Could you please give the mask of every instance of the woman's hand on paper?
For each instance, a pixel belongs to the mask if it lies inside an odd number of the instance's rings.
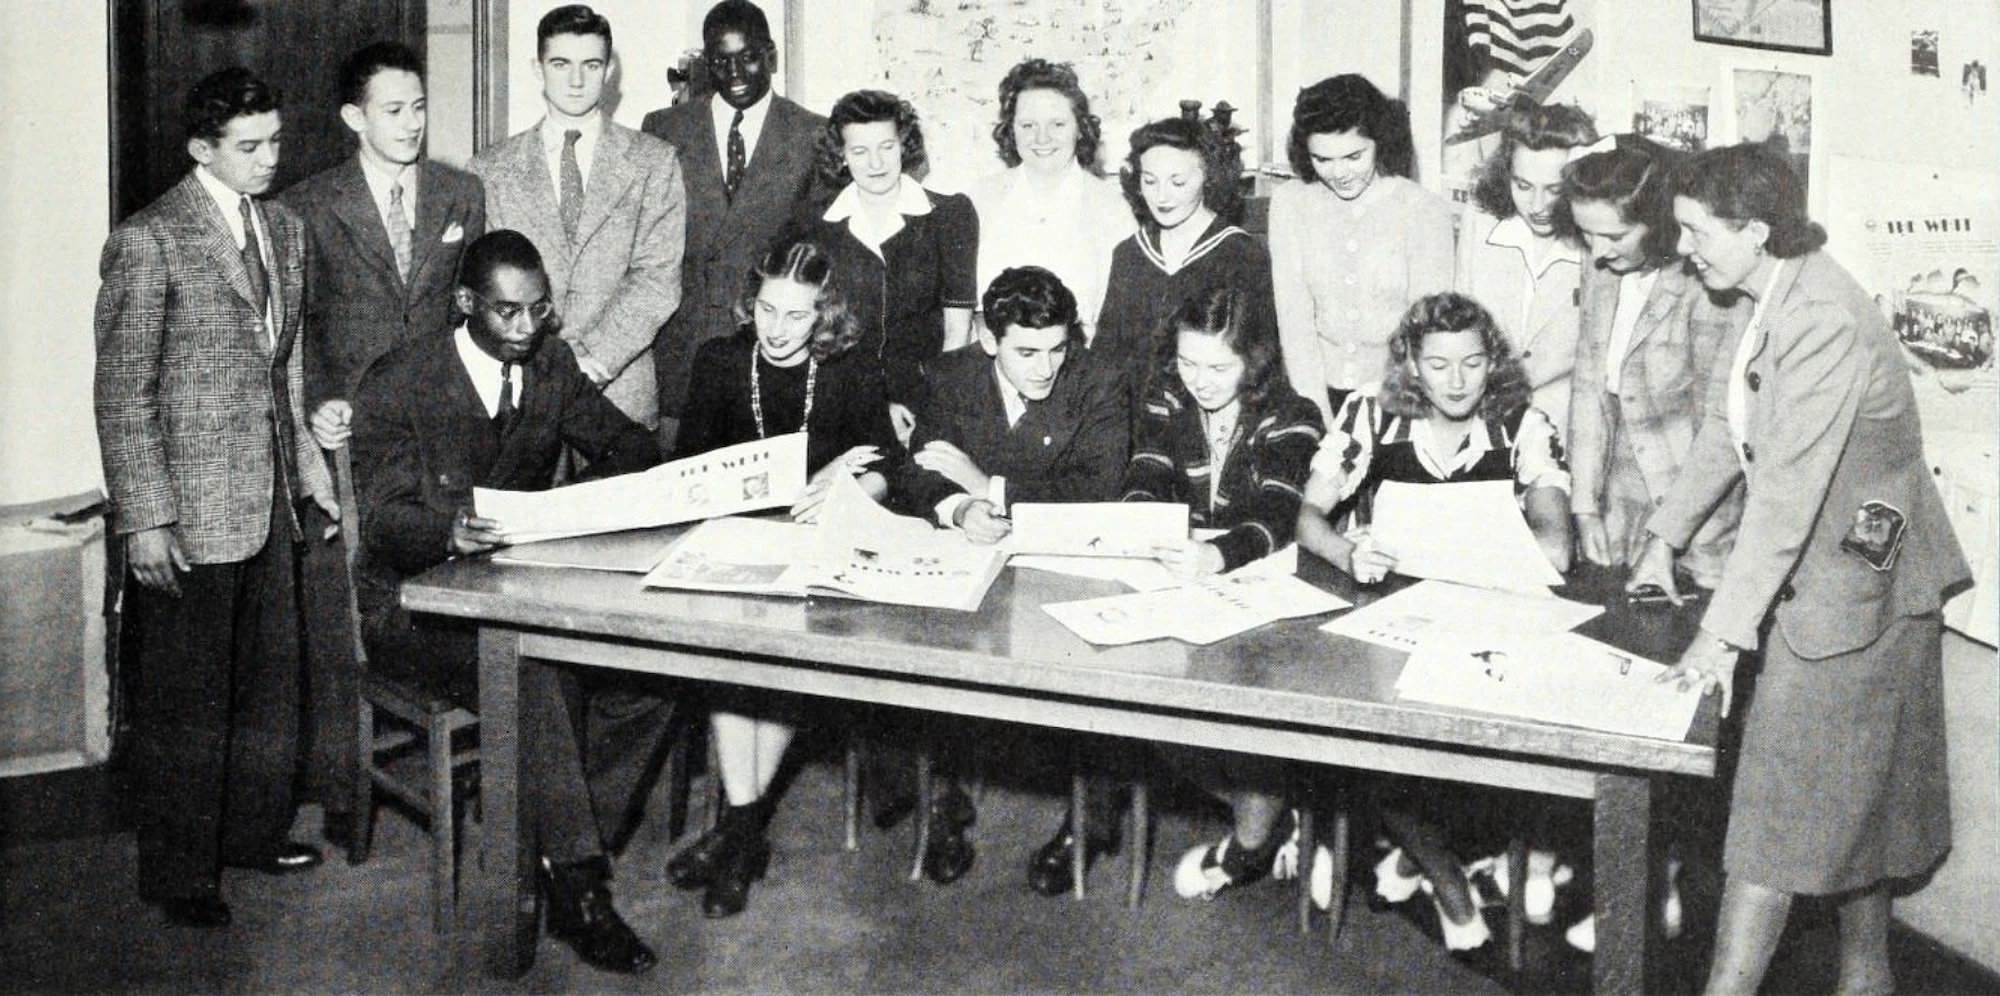
[[[1173,545],[1160,545],[1153,548],[1153,557],[1175,575],[1185,578],[1198,578],[1221,573],[1225,565],[1221,551],[1213,543],[1197,541],[1190,538]]]
[[[1011,521],[998,514],[991,502],[981,499],[966,502],[959,510],[957,524],[971,542],[984,545],[996,543],[1011,532]]]
[[[1378,542],[1367,529],[1358,529],[1349,533],[1348,537],[1354,544],[1350,557],[1352,564],[1351,573],[1359,584],[1372,584],[1380,581],[1393,571],[1397,562],[1395,556]]]
[[[506,545],[501,524],[495,520],[476,516],[468,509],[462,509],[454,516],[449,541],[450,552],[454,555],[465,555],[485,552]]]
[[[798,501],[788,511],[794,523],[814,523],[835,478],[840,475],[859,477],[869,472],[869,466],[881,459],[880,448],[870,445],[855,446],[827,463],[811,478]]]
[[[1679,690],[1684,692],[1698,687],[1705,694],[1713,690],[1721,696],[1721,715],[1727,718],[1732,708],[1734,676],[1740,657],[1738,649],[1703,629],[1676,663],[1657,678],[1656,683],[1674,682]]]

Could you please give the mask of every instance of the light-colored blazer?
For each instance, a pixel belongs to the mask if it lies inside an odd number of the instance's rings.
[[[1680,549],[1740,476],[1747,486],[1738,538],[1701,625],[1735,646],[1755,649],[1762,619],[1774,613],[1777,630],[1800,658],[1819,659],[1867,646],[1897,618],[1936,611],[1945,589],[1970,577],[1925,459],[1914,393],[1898,342],[1867,292],[1824,251],[1787,261],[1758,326],[1733,336],[1719,351],[1706,399],[1706,416],[1679,480],[1647,525],[1650,531]],[[1864,502],[1883,501],[1903,514],[1907,527],[1891,569],[1879,570],[1841,546]],[[1744,377],[1747,415],[1746,452],[1740,461],[1727,421],[1726,399],[1734,352],[1743,334],[1757,337]]]
[[[1525,245],[1533,236],[1519,216],[1500,220],[1475,207],[1465,212],[1459,237],[1454,289],[1484,305],[1511,344],[1529,378],[1533,404],[1555,420],[1559,439],[1569,438],[1564,419],[1569,409],[1579,323],[1580,280],[1584,254],[1574,245],[1562,244],[1537,273],[1530,270]]]
[[[686,198],[679,158],[669,144],[606,120],[603,125],[585,187],[584,203],[574,244],[563,234],[556,190],[540,140],[540,123],[476,155],[468,167],[485,185],[488,230],[513,229],[526,235],[542,254],[566,338],[577,355],[601,364],[614,375],[604,392],[628,416],[650,428],[658,422],[657,391],[652,348],[657,331],[677,309],[681,299],[681,269],[685,238]]]
[[[333,495],[331,480],[305,416],[301,342],[308,250],[302,221],[274,200],[259,202],[272,263],[269,274],[277,319],[276,336],[268,336],[253,301],[250,278],[227,221],[192,172],[166,194],[113,229],[102,252],[96,314],[95,412],[114,529],[120,535],[171,525],[183,553],[195,564],[237,563],[256,554],[270,535],[275,466],[273,370],[282,370],[290,393],[291,438],[300,475],[296,497]]]

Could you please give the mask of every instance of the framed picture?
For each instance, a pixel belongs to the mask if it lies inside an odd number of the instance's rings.
[[[1815,111],[1822,107],[1817,76],[1799,65],[1780,62],[1724,62],[1719,90],[1720,119],[1711,134],[1711,146],[1754,142],[1767,146],[1790,163],[1806,189],[1809,212],[1818,215],[1824,207],[1824,156],[1818,147]]]
[[[1832,51],[1831,0],[1691,0],[1695,41],[1815,55],[1830,55]]]

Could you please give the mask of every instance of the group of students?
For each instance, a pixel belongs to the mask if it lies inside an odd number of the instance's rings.
[[[502,544],[505,527],[470,508],[473,487],[545,489],[558,477],[617,473],[758,438],[807,431],[809,486],[792,515],[810,521],[835,476],[853,476],[874,499],[986,544],[1005,537],[1013,502],[1134,500],[1186,503],[1192,524],[1220,534],[1157,549],[1158,560],[1187,578],[1226,572],[1295,543],[1368,584],[1396,569],[1396,552],[1369,536],[1370,498],[1379,484],[1509,480],[1551,564],[1624,565],[1677,600],[1688,581],[1715,591],[1701,634],[1668,678],[1731,694],[1738,653],[1762,649],[1763,665],[1732,810],[1720,947],[1712,987],[1755,985],[1793,893],[1846,893],[1843,971],[1879,974],[1887,881],[1924,871],[1949,843],[1941,779],[1917,773],[1942,754],[1936,606],[1966,574],[1929,481],[1896,341],[1859,287],[1822,252],[1798,182],[1781,158],[1744,146],[1684,156],[1636,136],[1602,138],[1574,106],[1514,105],[1463,220],[1415,182],[1408,112],[1359,75],[1338,75],[1300,91],[1287,149],[1296,177],[1273,192],[1267,244],[1242,229],[1241,150],[1210,124],[1174,116],[1134,130],[1116,182],[1105,177],[1100,124],[1073,68],[1029,58],[1001,81],[994,138],[1005,169],[960,196],[925,189],[923,132],[911,104],[876,89],[843,95],[823,119],[769,92],[777,51],[763,14],[745,0],[723,0],[702,26],[711,95],[648,116],[644,135],[609,123],[598,104],[612,53],[609,23],[581,4],[552,10],[537,28],[546,120],[474,159],[477,182],[422,163],[422,74],[377,49],[349,61],[342,113],[364,146],[347,184],[362,209],[297,197],[315,253],[302,340],[313,406],[280,404],[315,436],[264,441],[311,475],[321,452],[351,445],[360,501],[358,594],[372,663],[468,688],[477,648],[470,632],[403,614],[394,597],[402,578]],[[666,694],[646,682],[528,663],[522,676],[523,779],[555,933],[598,968],[643,972],[656,958],[612,907],[609,858],[628,836],[672,711]],[[726,810],[666,870],[713,918],[741,912],[770,858],[771,783],[806,709],[782,693],[705,688]],[[1288,869],[1289,803],[1277,763],[1235,754],[1175,752],[1176,767],[1232,806],[1231,834],[1182,856],[1176,891],[1203,897]],[[1447,796],[1395,781],[1378,795],[1392,850],[1375,869],[1384,900],[1430,893],[1450,948],[1486,942]],[[447,287],[364,347],[343,337],[340,234],[362,230],[403,293],[424,274]],[[924,873],[948,884],[973,865],[972,800],[954,784],[935,796]],[[1054,896],[1071,881],[1075,834],[1087,859],[1109,850],[1112,820],[1072,814],[1028,862],[1031,887]],[[142,829],[142,890],[179,922],[226,923],[212,871],[177,885],[151,878]],[[244,122],[276,117],[275,97],[226,103],[189,143],[201,182]],[[133,298],[112,284],[121,261],[108,246],[99,342]],[[115,524],[126,535],[133,495],[105,447]],[[274,342],[299,327],[287,307],[254,315]],[[164,784],[176,784],[174,750],[142,729]],[[1547,861],[1526,886],[1531,914],[1547,915]],[[134,580],[157,588],[159,558],[135,556]],[[1826,813],[1810,835],[1786,829],[1800,812]],[[1876,778],[1799,779],[1863,766]]]

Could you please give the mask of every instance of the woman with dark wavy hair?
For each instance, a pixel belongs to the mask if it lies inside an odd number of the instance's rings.
[[[1314,462],[1297,531],[1300,544],[1367,585],[1396,568],[1395,553],[1368,536],[1366,518],[1374,493],[1386,481],[1421,484],[1511,480],[1527,522],[1553,566],[1565,570],[1569,565],[1568,476],[1550,419],[1531,405],[1526,375],[1489,313],[1475,301],[1453,292],[1424,297],[1411,306],[1388,344],[1390,357],[1378,390],[1360,389],[1346,400]],[[1376,894],[1388,903],[1412,899],[1421,887],[1431,893],[1447,948],[1464,951],[1484,945],[1491,936],[1471,894],[1458,846],[1471,836],[1447,827],[1466,821],[1466,789],[1444,790],[1422,779],[1386,778],[1379,780],[1380,810],[1395,847],[1376,867]],[[1331,512],[1355,499],[1354,526],[1344,535],[1335,528]]]
[[[1295,103],[1287,153],[1298,181],[1279,185],[1271,194],[1269,238],[1278,325],[1292,385],[1330,420],[1350,391],[1378,377],[1385,359],[1385,344],[1412,300],[1452,287],[1454,219],[1447,203],[1414,182],[1409,114],[1403,104],[1384,95],[1363,76],[1348,74],[1325,79],[1301,91]]]
[[[892,94],[874,89],[847,93],[834,104],[819,144],[820,169],[830,187],[841,189],[821,217],[809,224],[804,235],[824,248],[832,260],[836,283],[861,327],[860,351],[880,363],[898,440],[907,440],[923,394],[922,363],[943,351],[969,343],[979,289],[975,283],[980,223],[970,200],[963,195],[932,193],[918,182],[926,161],[923,137],[914,107]]]
[[[1536,405],[1556,424],[1559,437],[1566,438],[1579,319],[1577,303],[1583,253],[1561,191],[1563,168],[1575,151],[1592,146],[1599,138],[1590,117],[1577,107],[1562,104],[1542,105],[1522,98],[1508,107],[1498,148],[1486,162],[1473,189],[1473,206],[1465,215],[1460,237],[1455,289],[1481,302],[1493,315],[1528,374]]]
[[[977,284],[983,289],[1006,268],[1034,264],[1054,272],[1076,297],[1088,337],[1094,335],[1114,247],[1133,230],[1133,221],[1116,184],[1106,179],[1100,157],[1101,126],[1072,66],[1032,57],[1014,66],[999,83],[999,118],[992,131],[1000,159],[1008,168],[980,180],[969,193],[981,221]]]
[[[1170,118],[1148,123],[1133,131],[1120,183],[1139,230],[1116,246],[1092,352],[1102,350],[1127,367],[1136,399],[1150,395],[1150,361],[1160,345],[1153,339],[1179,307],[1199,290],[1227,284],[1245,295],[1244,321],[1273,326],[1269,257],[1260,241],[1239,227],[1243,198],[1236,182],[1242,170],[1241,153],[1234,140],[1199,122]]]
[[[705,342],[694,356],[689,404],[677,440],[675,458],[698,455],[725,446],[800,431],[808,432],[807,469],[813,475],[805,497],[791,510],[795,520],[812,521],[833,475],[855,475],[865,492],[880,501],[888,489],[886,471],[903,456],[890,423],[879,370],[870,357],[854,353],[862,332],[835,285],[832,259],[813,241],[775,244],[745,277],[746,294],[736,307],[741,323],[737,335]],[[774,805],[767,793],[798,724],[799,701],[779,693],[719,686],[710,689],[712,735],[727,807],[714,827],[667,863],[668,878],[680,889],[704,889],[703,912],[710,918],[732,916],[744,908],[751,882],[761,877],[771,851],[765,833]]]

